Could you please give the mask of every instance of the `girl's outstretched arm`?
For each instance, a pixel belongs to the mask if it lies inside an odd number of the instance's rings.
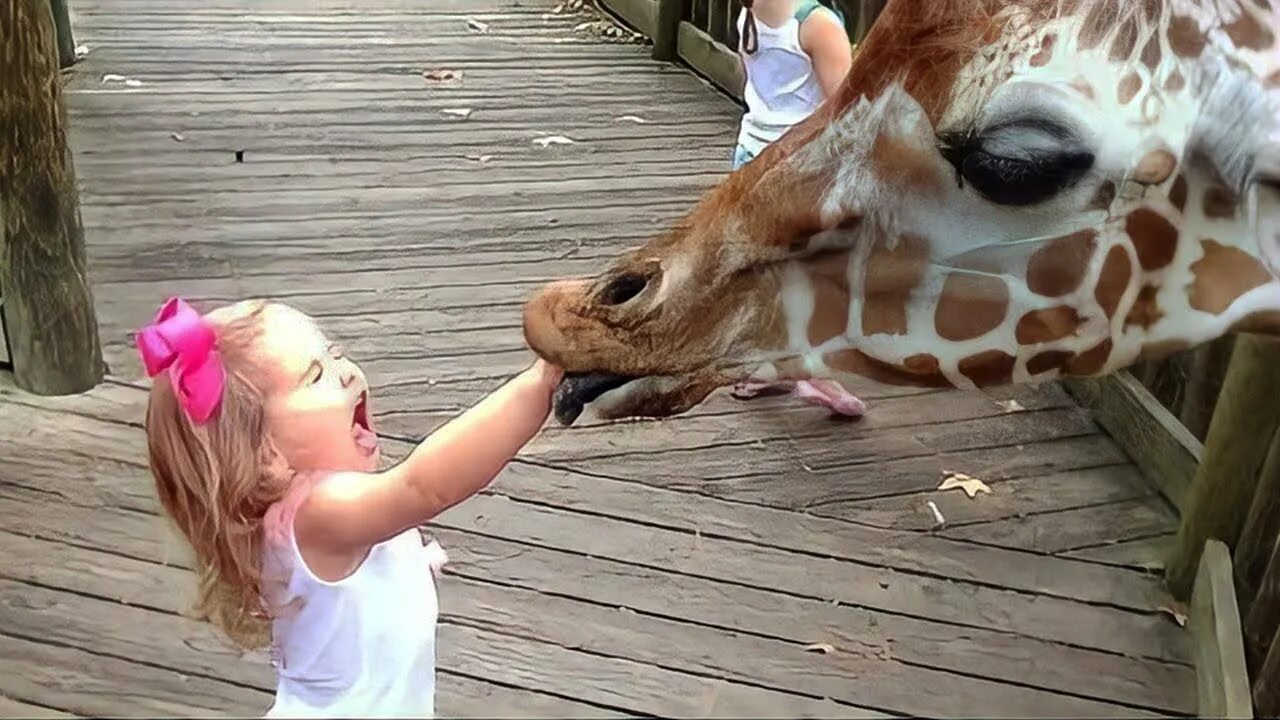
[[[826,98],[832,97],[839,88],[848,74],[852,61],[852,48],[844,28],[831,11],[823,8],[809,14],[800,28],[800,40],[802,48],[810,56],[817,76]]]
[[[346,569],[339,577],[354,569],[371,546],[425,522],[486,487],[524,445],[536,435],[550,413],[552,397],[563,373],[540,359],[535,364],[422,441],[402,462],[380,473],[340,473],[316,486],[298,510],[294,526],[300,548],[315,573],[323,568]]]

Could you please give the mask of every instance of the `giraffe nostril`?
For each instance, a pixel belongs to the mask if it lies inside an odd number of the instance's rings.
[[[634,273],[625,273],[612,279],[600,292],[599,301],[603,306],[614,306],[624,304],[640,294],[647,286],[651,277]]]

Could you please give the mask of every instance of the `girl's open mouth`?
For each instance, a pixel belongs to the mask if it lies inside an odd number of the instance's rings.
[[[367,390],[361,394],[353,412],[352,434],[358,449],[367,456],[373,454],[378,448],[379,443],[377,434],[373,431],[368,413]]]

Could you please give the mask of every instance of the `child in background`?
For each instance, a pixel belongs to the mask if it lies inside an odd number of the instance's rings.
[[[816,0],[743,0],[743,9],[738,19],[739,51],[747,77],[743,95],[748,108],[742,119],[731,165],[734,171],[752,160],[766,147],[809,116],[836,91],[847,75],[852,61],[852,50],[840,14]],[[827,408],[838,414],[857,417],[865,414],[865,403],[832,380],[808,380],[794,383],[740,383],[733,390],[734,397],[747,399],[769,392],[791,392],[802,400]]]
[[[150,463],[161,505],[193,547],[199,579],[198,610],[236,642],[251,649],[270,642],[278,679],[275,701],[267,716],[431,716],[434,712],[435,629],[438,609],[433,573],[445,560],[438,544],[425,545],[417,527],[485,487],[544,423],[561,373],[541,360],[418,445],[401,462],[381,472],[379,440],[372,427],[368,385],[360,368],[327,339],[308,316],[286,305],[246,301],[202,315],[177,298],[166,302],[154,324],[137,333],[137,344],[152,385],[146,418]]]

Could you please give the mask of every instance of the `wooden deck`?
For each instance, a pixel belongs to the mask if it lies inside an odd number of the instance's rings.
[[[539,280],[595,268],[619,249],[645,240],[727,169],[738,110],[691,73],[649,61],[646,47],[606,43],[574,30],[584,17],[551,15],[552,0],[72,0],[77,37],[91,52],[68,77],[68,102],[92,273],[112,380],[84,397],[40,399],[0,389],[0,715],[258,715],[269,706],[274,679],[260,654],[242,655],[184,614],[193,588],[184,553],[156,515],[140,426],[145,397],[128,335],[171,292],[210,302],[267,294],[301,306],[365,360],[392,452],[423,435],[529,362],[519,330],[519,302]],[[929,393],[864,386],[872,411],[863,423],[834,422],[814,408],[776,399],[745,405],[719,395],[692,414],[665,422],[548,429],[493,487],[432,525],[453,559],[441,586],[439,710],[446,717],[1151,716],[1195,713],[1189,637],[1160,607],[1167,601],[1149,567],[1176,519],[1108,437],[1056,385],[998,393]],[[991,494],[936,492],[944,469],[985,479]],[[441,69],[463,73],[449,84],[423,77]],[[936,530],[930,500],[948,521]],[[536,143],[557,134],[573,144]]]

